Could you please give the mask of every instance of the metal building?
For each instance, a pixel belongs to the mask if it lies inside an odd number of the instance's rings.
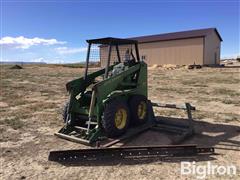
[[[212,65],[220,63],[220,55],[221,43],[222,39],[216,28],[210,28],[206,29],[202,29],[186,31],[172,33],[144,36],[129,38],[130,39],[138,40],[139,44],[140,57],[149,65],[153,65],[156,64],[161,65],[165,64],[188,65],[196,64],[203,65]],[[100,56],[101,66],[104,66],[107,55],[107,47],[101,45],[100,50]],[[124,58],[125,51],[129,51],[129,47],[122,47],[121,56]],[[113,51],[112,56],[117,56]]]

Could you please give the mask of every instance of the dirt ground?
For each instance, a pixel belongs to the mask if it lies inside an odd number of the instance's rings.
[[[62,106],[68,97],[65,87],[66,82],[78,77],[83,73],[83,69],[79,68],[73,68],[50,65],[24,65],[22,69],[9,69],[10,66],[1,66],[0,127],[1,160],[0,179],[196,179],[196,175],[180,175],[180,163],[178,159],[161,160],[153,160],[149,162],[138,162],[134,163],[122,162],[114,164],[110,164],[71,166],[66,166],[53,162],[48,162],[48,155],[50,150],[58,150],[79,148],[83,148],[86,146],[73,143],[56,137],[52,134],[60,129],[63,125],[61,115]],[[221,68],[206,68],[190,70],[183,68],[168,70],[161,68],[150,68],[148,73],[149,87],[149,99],[164,103],[180,103],[189,102],[197,108],[193,115],[196,134],[191,138],[184,142],[186,144],[193,143],[202,146],[214,146],[218,155],[209,157],[203,157],[191,159],[186,159],[197,161],[197,165],[205,165],[209,160],[212,164],[219,165],[233,165],[237,166],[237,175],[232,176],[209,175],[206,179],[240,179],[240,72],[240,65],[236,66]],[[170,136],[154,132],[146,132],[126,144],[129,145],[169,144],[171,140]],[[158,109],[155,110],[157,116],[180,117],[186,116],[184,111],[178,110]]]

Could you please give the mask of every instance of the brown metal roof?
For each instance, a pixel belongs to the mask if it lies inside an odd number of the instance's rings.
[[[161,41],[173,40],[180,39],[194,38],[199,37],[204,37],[211,33],[215,31],[221,41],[222,41],[222,39],[216,28],[208,28],[206,29],[202,29],[186,31],[170,33],[163,34],[151,35],[147,36],[143,36],[128,38],[129,39],[136,40],[140,43],[152,42]]]

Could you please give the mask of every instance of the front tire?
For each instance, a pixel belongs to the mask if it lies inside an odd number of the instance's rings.
[[[110,101],[106,106],[103,114],[102,125],[108,137],[116,137],[121,135],[125,133],[129,125],[129,118],[130,114],[129,113],[129,109],[127,104],[125,100],[119,99],[114,99]]]

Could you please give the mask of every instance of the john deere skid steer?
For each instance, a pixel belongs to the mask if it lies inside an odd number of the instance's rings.
[[[73,164],[75,163],[85,165],[110,162],[109,159],[119,162],[122,160],[141,160],[171,157],[187,157],[201,155],[209,155],[214,154],[214,147],[199,147],[195,144],[175,145],[193,134],[193,124],[191,111],[196,109],[188,103],[182,106],[181,105],[157,103],[149,101],[147,95],[147,66],[145,62],[140,61],[137,41],[127,39],[107,38],[87,40],[89,45],[88,48],[85,72],[84,76],[67,83],[66,88],[70,95],[70,99],[66,104],[63,116],[65,124],[63,128],[55,134],[60,137],[68,140],[93,146],[96,148],[62,150],[58,151],[52,151],[49,153],[48,160],[66,164]],[[151,145],[111,147],[115,144],[136,136],[147,130],[156,130],[159,132],[168,132],[173,136],[171,145]],[[186,110],[188,118],[182,121],[180,119],[176,120],[162,117],[155,117],[152,107],[173,108]],[[89,73],[89,63],[93,56],[96,59],[101,59],[101,63],[105,64],[105,68],[97,71]],[[100,50],[97,54],[93,51],[97,49]]]
[[[143,126],[151,121],[154,121],[154,117],[151,106],[153,105],[148,99],[147,86],[147,65],[144,61],[140,61],[138,49],[138,42],[134,40],[113,38],[103,38],[99,39],[87,40],[88,44],[85,72],[83,77],[74,80],[66,84],[67,91],[69,92],[70,96],[69,102],[66,104],[63,116],[65,125],[56,135],[62,138],[86,144],[90,144],[105,138],[115,138],[124,135],[129,129],[141,126]],[[106,63],[104,68],[95,72],[89,72],[89,65],[92,49],[95,49],[94,44],[101,51],[97,56],[100,58],[102,63]],[[166,129],[168,124],[163,121],[161,128]],[[156,103],[154,105],[161,107],[161,104]],[[186,133],[192,133],[192,129]],[[179,131],[179,127],[174,129]]]

